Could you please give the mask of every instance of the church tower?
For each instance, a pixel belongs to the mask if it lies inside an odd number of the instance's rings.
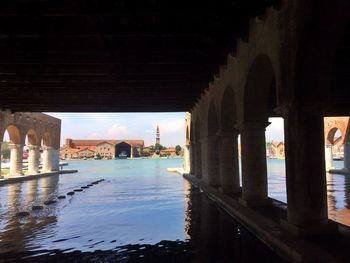
[[[160,135],[159,126],[157,123],[156,137],[156,144],[160,144]]]

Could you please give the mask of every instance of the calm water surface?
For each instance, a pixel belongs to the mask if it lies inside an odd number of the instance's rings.
[[[69,169],[79,169],[78,173],[45,178],[0,187],[0,252],[9,254],[27,251],[41,255],[54,250],[66,253],[77,250],[85,252],[100,250],[111,250],[132,244],[145,244],[160,247],[159,242],[166,240],[176,243],[182,242],[193,251],[192,260],[196,262],[226,262],[230,259],[240,262],[250,262],[257,257],[264,262],[279,262],[278,258],[266,247],[235,222],[225,213],[206,198],[204,194],[190,186],[181,176],[165,171],[170,167],[181,167],[183,159],[133,159],[135,160],[85,161],[69,161]],[[52,200],[58,197],[102,178],[106,180],[48,206],[42,204],[48,200]],[[280,179],[279,168],[276,168],[275,189],[276,196],[283,197],[278,186]],[[30,215],[26,217],[17,217],[17,212],[29,211]],[[45,209],[38,211],[32,211],[32,205],[42,205]]]
[[[339,222],[350,226],[350,176],[343,175],[337,174],[332,174],[326,173],[327,179],[328,201],[328,210],[329,218]],[[285,173],[285,160],[271,159],[266,162],[268,162],[268,190],[269,196],[273,198],[281,201],[287,203],[286,196]],[[335,167],[340,169],[344,167],[343,161],[334,161],[333,164]]]

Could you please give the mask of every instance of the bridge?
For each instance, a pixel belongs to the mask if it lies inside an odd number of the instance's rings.
[[[27,137],[29,151],[28,162],[28,175],[34,175],[39,173],[40,151],[41,147],[43,152],[42,168],[41,173],[55,171],[59,171],[59,152],[60,142],[61,120],[42,113],[17,112],[13,113],[9,111],[0,111],[0,137],[2,142],[6,131],[8,132],[10,141],[10,164],[9,175],[6,177],[23,176],[23,149]]]

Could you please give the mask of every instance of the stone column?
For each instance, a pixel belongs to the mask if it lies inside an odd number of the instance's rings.
[[[328,224],[327,201],[327,194],[324,146],[324,122],[320,110],[304,109],[295,106],[289,109],[284,120],[286,151],[286,174],[288,215],[287,221],[281,220],[282,227],[297,235],[306,235],[332,231],[332,227]]]
[[[53,168],[54,159],[53,152],[53,147],[45,146],[43,148],[43,159],[42,168],[42,172],[49,172],[54,171]]]
[[[59,160],[60,162],[59,150],[57,149],[52,149],[52,154],[53,158],[52,169],[54,171],[59,171]]]
[[[195,144],[196,145],[195,150],[195,175],[197,178],[201,178],[202,176],[202,156],[201,143],[198,139]]]
[[[131,145],[130,149],[131,147],[130,152],[130,159],[133,159],[133,147]]]
[[[190,154],[190,174],[195,175],[195,157],[196,147],[195,142],[190,142],[190,146],[189,150]]]
[[[39,171],[39,166],[40,150],[40,146],[34,145],[29,145],[29,149],[28,164],[28,173],[31,174],[37,174]]]
[[[330,144],[326,144],[325,147],[325,166],[326,172],[327,172],[333,168],[333,160],[332,145]]]
[[[190,151],[189,149],[190,145],[184,145],[184,173],[189,173],[190,171]]]
[[[10,154],[10,176],[14,176],[23,175],[22,171],[23,155],[23,145],[21,144],[9,144],[9,147],[11,151]]]
[[[240,199],[240,203],[246,206],[257,206],[269,204],[270,200],[268,198],[267,175],[265,128],[269,123],[265,122],[248,123],[243,124],[241,128],[241,143],[242,165],[242,198]]]
[[[208,136],[206,141],[207,145],[207,183],[211,186],[217,187],[220,186],[219,164],[219,151],[218,142],[219,144],[218,137],[215,135],[210,135],[212,136]]]
[[[350,142],[344,142],[343,150],[344,152],[344,169],[348,171],[349,173],[350,171]]]
[[[220,163],[220,167],[221,191],[225,193],[236,193],[241,191],[239,181],[239,172],[238,149],[238,144],[237,140],[238,132],[220,132],[221,143],[220,152],[220,157],[219,161]]]

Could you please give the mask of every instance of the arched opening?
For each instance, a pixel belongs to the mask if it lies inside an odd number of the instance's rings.
[[[4,132],[2,140],[1,149],[1,176],[10,177],[8,176],[21,175],[22,173],[22,159],[23,145],[21,145],[21,134],[17,126],[10,124]],[[10,163],[12,159],[12,164]]]
[[[332,127],[328,132],[326,136],[326,145],[325,143],[326,151],[326,157],[325,155],[326,162],[326,171],[335,167],[333,164],[333,160],[339,161],[344,159],[344,136],[342,136],[342,134],[341,130],[337,127]],[[337,164],[337,168],[342,168],[344,167],[339,167]],[[329,148],[329,151],[327,151],[327,148]]]
[[[194,131],[193,126],[193,122],[191,118],[190,131],[189,135],[190,151],[190,173],[193,175],[197,174],[196,173],[196,162],[195,158],[196,150],[197,144],[196,146],[195,139],[193,133]]]
[[[116,144],[115,153],[115,158],[124,159],[122,158],[127,158],[131,157],[131,145],[125,142],[120,142],[122,143]]]
[[[211,101],[208,111],[207,120],[207,135],[208,133],[207,142],[207,166],[208,164],[207,172],[207,176],[206,180],[209,185],[216,187],[220,186],[219,163],[219,152],[218,130],[219,126],[216,107],[215,106],[214,101]]]
[[[262,204],[268,201],[268,183],[270,183],[268,177],[273,176],[270,172],[273,165],[270,160],[267,160],[268,152],[268,148],[266,144],[266,127],[270,124],[269,117],[278,117],[274,111],[277,105],[277,94],[276,89],[275,76],[272,64],[269,58],[265,55],[259,55],[252,64],[248,73],[244,93],[243,119],[241,137],[242,171],[242,197],[246,205],[257,205]],[[284,134],[282,125],[280,133]]]
[[[198,118],[198,116],[195,123],[194,135],[195,143],[196,147],[195,148],[195,174],[197,178],[201,178],[202,176],[202,143],[200,129],[200,124]]]
[[[221,190],[225,193],[232,193],[240,191],[239,177],[238,144],[238,132],[236,128],[237,122],[236,110],[235,95],[233,89],[229,87],[227,87],[223,94],[221,103],[220,136],[220,170]]]
[[[49,147],[52,146],[51,134],[49,132],[45,132],[42,137],[41,144],[41,146],[45,146]]]

